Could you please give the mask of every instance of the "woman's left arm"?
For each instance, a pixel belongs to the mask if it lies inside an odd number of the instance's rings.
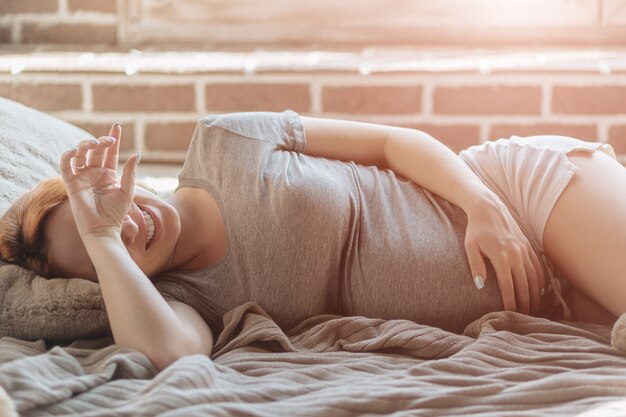
[[[495,202],[500,200],[453,151],[427,133],[414,129],[353,121],[300,116],[306,136],[304,154],[346,161],[352,161],[365,166],[376,166],[380,169],[391,169],[397,174],[404,177],[437,194],[461,208],[467,213],[474,206],[487,200]]]
[[[482,255],[488,257],[496,272],[505,310],[515,311],[518,306],[523,313],[530,314],[531,297],[534,311],[540,306],[540,290],[545,287],[545,278],[538,258],[528,240],[512,217],[506,206],[494,192],[490,190],[462,159],[449,148],[425,132],[413,129],[345,120],[305,117],[301,117],[306,137],[304,153],[311,155],[346,161],[352,161],[364,165],[374,165],[381,169],[391,169],[398,175],[408,179],[459,207],[467,214],[468,222],[465,240],[465,246],[473,277],[486,277],[486,268]]]

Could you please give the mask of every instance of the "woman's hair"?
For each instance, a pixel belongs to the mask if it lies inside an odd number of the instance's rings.
[[[61,177],[54,177],[41,182],[31,190],[23,194],[9,207],[0,220],[0,258],[6,262],[18,265],[33,271],[39,276],[50,278],[56,273],[52,268],[48,259],[46,240],[43,235],[43,225],[49,213],[55,208],[68,199],[67,193]],[[155,190],[137,179],[135,184],[155,194],[159,194]]]

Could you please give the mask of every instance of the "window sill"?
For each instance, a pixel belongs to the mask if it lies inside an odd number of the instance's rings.
[[[240,73],[245,74],[287,72],[297,73],[308,72],[332,72],[367,75],[371,74],[408,73],[476,73],[485,74],[507,72],[561,72],[607,74],[626,73],[626,49],[534,49],[504,50],[445,49],[371,48],[355,51],[301,50],[293,49],[275,50],[233,51],[175,51],[102,49],[90,51],[65,50],[49,47],[26,47],[22,45],[6,46],[0,51],[0,72],[13,74],[42,72],[123,74],[132,75],[140,73],[155,74]]]

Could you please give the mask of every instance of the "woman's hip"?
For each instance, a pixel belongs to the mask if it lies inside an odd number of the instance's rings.
[[[598,142],[588,142],[566,136],[550,135],[524,137],[514,136],[509,139],[500,139],[469,147],[459,153],[459,157],[468,164],[487,186],[501,198],[528,239],[547,269],[547,273],[553,278],[558,275],[545,254],[543,243],[543,233],[548,218],[558,198],[569,182],[578,168],[568,160],[567,154],[574,150],[585,150],[591,153],[599,149],[616,159],[614,150],[610,145]],[[567,282],[558,276],[550,287],[556,298],[561,298],[561,292],[567,288]],[[561,301],[564,307],[564,317],[570,315],[565,303]]]
[[[543,230],[548,217],[557,199],[570,180],[577,168],[567,157],[568,152],[578,149],[584,149],[592,152],[599,149],[616,158],[613,148],[609,145],[598,142],[588,142],[564,136],[550,135],[523,137],[514,136],[509,139],[500,139],[473,146],[460,152],[459,155],[482,180],[493,191],[500,197],[523,227],[524,231],[537,249],[543,250]]]

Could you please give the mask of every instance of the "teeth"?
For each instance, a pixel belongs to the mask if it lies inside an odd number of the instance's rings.
[[[147,212],[142,210],[142,213],[146,221],[146,222],[148,229],[148,237],[147,244],[151,241],[154,235],[155,229],[154,221],[153,220],[151,216]]]

